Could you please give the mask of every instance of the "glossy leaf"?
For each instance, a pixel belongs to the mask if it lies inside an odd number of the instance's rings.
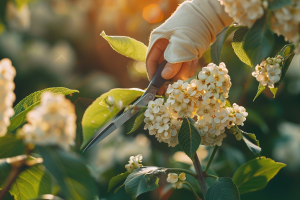
[[[263,189],[272,178],[278,173],[280,169],[286,166],[284,163],[275,162],[275,161],[269,158],[261,157],[249,161],[244,164],[238,168],[233,177],[233,180],[237,186],[241,194],[258,190]]]
[[[274,11],[272,10],[277,10],[285,6],[290,5],[293,3],[292,0],[272,0],[268,1],[269,4],[268,9]]]
[[[26,149],[25,145],[22,140],[23,139],[18,139],[15,137],[11,135],[7,135],[7,136],[0,137],[0,159],[3,158],[7,158],[16,156],[20,155],[25,154],[25,149]]]
[[[237,187],[231,178],[225,177],[219,177],[221,178],[217,178],[214,183],[210,186],[205,195],[205,200],[240,200],[240,196]]]
[[[110,45],[115,51],[125,56],[133,59],[138,61],[145,62],[146,58],[147,50],[147,46],[140,42],[132,38],[124,36],[110,36],[106,35],[104,31],[101,34],[101,35]]]
[[[137,130],[142,123],[144,122],[145,116],[144,114],[146,110],[146,108],[143,108],[143,110],[142,108],[138,114],[137,118],[136,118],[132,128],[130,132],[126,134],[129,134]]]
[[[66,199],[78,200],[85,199],[93,199],[96,194],[96,188],[95,183],[93,179],[90,175],[88,168],[86,166],[86,161],[80,157],[70,153],[68,153],[56,147],[48,147],[36,146],[37,150],[44,160],[43,164],[44,164],[46,168],[53,176],[57,181]]]
[[[19,174],[11,186],[9,193],[14,196],[14,200],[19,200],[30,199],[38,196],[44,194],[51,193],[52,186],[52,182],[51,178],[48,173],[45,169],[41,164],[38,164],[25,169]],[[0,161],[0,189],[6,183],[6,179],[9,175],[12,169],[11,163],[6,163],[7,159],[3,159],[1,160]],[[31,156],[29,160],[31,160],[36,159],[32,157]]]
[[[278,88],[270,88],[271,93],[272,91],[273,97],[274,99],[278,90]]]
[[[178,133],[178,138],[179,144],[183,151],[193,160],[194,160],[194,155],[197,150],[198,149],[201,142],[201,137],[198,131],[194,126],[194,120],[190,118],[183,118],[182,124]]]
[[[253,100],[254,102],[255,100],[266,88],[266,87],[260,84],[259,84],[257,93],[254,99]]]
[[[120,100],[124,101],[123,102],[123,106],[126,106],[133,102],[134,100],[143,95],[144,91],[139,89],[131,88],[133,89],[114,89],[104,94],[103,94],[92,103],[86,110],[83,116],[82,122],[83,134],[83,141],[82,148],[86,146],[88,142],[92,139],[97,130],[101,129],[104,126],[114,117],[121,111],[118,108],[114,107],[111,113],[108,109],[108,105],[106,104],[104,99],[109,96],[113,96],[114,97],[116,102]]]
[[[281,83],[282,83],[284,78],[285,78],[286,73],[291,63],[293,58],[294,58],[295,53],[290,53],[292,54],[287,54],[289,55],[285,56],[282,64],[282,71],[281,76],[279,82],[275,83],[274,87],[277,88],[278,88]]]
[[[44,167],[41,165],[36,165],[34,166],[29,168],[25,170],[19,175],[18,176],[16,180],[12,185],[10,192],[15,198],[15,200],[19,200],[30,199],[43,194],[47,194],[53,192],[51,191],[52,187],[51,178],[45,171]]]
[[[240,27],[238,27],[231,25],[226,27],[221,31],[221,32],[217,34],[215,42],[211,45],[211,57],[214,63],[218,65],[220,63],[221,55],[222,48],[224,43],[230,34],[234,31],[239,28]]]
[[[166,172],[167,171],[163,168],[153,167],[140,167],[142,168],[135,169],[127,178],[124,184],[125,184],[125,191],[132,196],[133,199],[136,199],[140,194],[157,189],[159,185],[159,176],[165,174]]]
[[[52,88],[47,88],[43,90],[35,92],[26,97],[17,104],[14,108],[15,113],[13,117],[11,119],[10,125],[7,132],[9,133],[13,131],[22,125],[27,121],[26,118],[27,113],[31,110],[41,102],[41,96],[44,92],[48,91],[53,93],[55,94],[59,94],[68,95],[76,92],[80,92],[77,90],[72,90],[67,88],[61,87],[54,87]]]
[[[128,170],[127,172],[120,174],[112,178],[111,179],[109,183],[108,190],[109,191],[118,184],[122,181],[126,179],[129,174]]]
[[[245,51],[244,48],[244,37],[249,30],[249,29],[244,27],[242,28],[238,28],[240,29],[236,30],[233,37],[232,46],[236,55],[238,56],[241,61],[248,65],[252,67],[252,63],[249,57]]]
[[[293,44],[288,44],[286,45],[279,51],[277,55],[281,55],[281,56],[285,57],[292,53],[293,53],[294,49],[295,49],[295,45]]]
[[[237,133],[241,135],[243,140],[251,152],[255,154],[257,156],[259,156],[261,151],[261,147],[259,147],[259,142],[256,138],[255,134],[249,133],[247,133],[239,129],[240,128],[236,126],[231,128],[234,129],[232,130],[239,132]]]
[[[263,17],[262,18],[257,20],[251,28],[246,34],[244,38],[244,49],[251,61],[251,66],[254,66],[260,63],[264,59],[268,57],[271,52],[273,48],[274,42],[274,34],[271,29],[270,26],[270,12]]]

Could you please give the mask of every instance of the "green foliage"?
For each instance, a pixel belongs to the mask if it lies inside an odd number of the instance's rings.
[[[9,0],[1,0],[0,3],[0,23],[1,21],[4,22],[5,21],[6,13],[7,4]]]
[[[51,191],[52,187],[51,178],[44,169],[45,168],[41,165],[35,165],[25,170],[21,173],[18,176],[12,186],[10,190],[10,193],[14,196],[15,200],[19,200],[30,199],[43,194],[47,194],[53,192]]]
[[[282,64],[282,72],[279,82],[278,82],[274,85],[276,89],[277,88],[278,88],[281,83],[282,83],[284,78],[285,78],[286,73],[288,69],[295,54],[296,53],[290,53],[292,54],[287,54],[289,55],[285,56]],[[286,53],[285,51],[284,56]]]
[[[25,154],[25,150],[26,148],[22,140],[16,138],[11,135],[6,136],[0,137],[0,159],[3,158],[7,158],[16,156],[20,155]]]
[[[90,175],[87,167],[86,166],[86,161],[78,156],[68,153],[56,147],[47,147],[37,146],[36,148],[44,160],[43,164],[44,164],[46,168],[54,177],[57,181],[60,187],[62,192],[65,196],[66,199],[78,200],[85,199],[93,199],[96,194],[96,188],[95,183],[93,179]]]
[[[17,177],[11,186],[10,190],[9,191],[11,195],[13,195],[15,200],[30,199],[38,196],[44,194],[51,193],[52,187],[51,178],[45,169],[41,164],[39,164],[27,168],[22,171]],[[0,160],[0,188],[4,186],[6,179],[9,175],[12,169],[11,163],[7,163],[7,159],[4,159]],[[33,160],[36,158],[30,157],[29,160]]]
[[[254,102],[255,100],[266,88],[266,87],[260,84],[259,84],[257,93],[254,99],[253,100]]]
[[[116,102],[120,100],[124,101],[123,102],[123,106],[126,106],[133,102],[135,99],[143,95],[144,91],[142,90],[133,88],[129,89],[120,89],[116,88],[104,94],[103,94],[98,98],[87,108],[85,112],[82,120],[83,136],[83,141],[82,148],[86,146],[88,142],[92,139],[97,130],[98,130],[108,123],[120,110],[118,108],[114,107],[111,113],[108,109],[108,105],[105,103],[105,99],[109,96],[113,96],[114,97]]]
[[[270,90],[274,96],[272,97],[275,98],[275,96],[278,90],[278,88],[270,88]]]
[[[101,35],[110,45],[115,51],[125,56],[133,59],[138,61],[145,62],[146,58],[147,48],[147,46],[140,42],[136,40],[129,37],[123,36],[110,36],[106,35],[104,31],[101,34]]]
[[[182,124],[178,133],[178,138],[179,144],[180,146],[187,155],[193,160],[194,160],[194,155],[197,150],[198,149],[201,142],[201,137],[198,131],[194,126],[194,120],[190,118],[183,118]]]
[[[285,57],[292,53],[293,53],[293,52],[295,48],[294,44],[288,44],[286,45],[279,51],[277,55],[281,55],[281,56]]]
[[[249,57],[245,51],[244,48],[244,37],[249,30],[248,28],[244,27],[242,28],[238,28],[240,29],[236,30],[233,37],[232,46],[236,55],[238,56],[241,61],[250,66],[253,67],[252,64],[252,63]]]
[[[159,176],[165,174],[166,172],[167,171],[163,168],[153,167],[143,167],[136,169],[129,175],[125,181],[125,189],[127,193],[131,195],[133,199],[136,199],[140,194],[157,189],[159,185]]]
[[[261,147],[259,147],[259,142],[256,138],[255,134],[249,133],[247,133],[241,130],[236,126],[231,128],[235,131],[237,131],[237,133],[241,135],[243,140],[251,152],[252,152],[257,156],[259,156],[261,151]]]
[[[224,43],[230,34],[234,31],[239,28],[240,27],[238,27],[231,25],[226,27],[218,34],[217,34],[215,42],[211,45],[211,57],[213,61],[215,64],[219,64],[220,62],[222,48]]]
[[[118,184],[122,181],[127,178],[127,176],[130,174],[127,170],[126,172],[118,175],[112,178],[111,179],[109,183],[108,191],[109,191]]]
[[[145,118],[145,115],[144,114],[147,108],[142,108],[139,112],[137,118],[136,118],[133,126],[130,132],[126,134],[129,134],[137,130],[139,127],[143,122]]]
[[[249,161],[238,168],[233,177],[233,180],[237,186],[241,194],[254,191],[259,190],[265,187],[270,180],[278,173],[280,169],[286,166],[286,165],[282,163],[276,162],[269,158],[261,157]]]
[[[207,192],[205,195],[205,200],[239,200],[240,198],[239,192],[236,185],[234,183],[231,178],[225,177],[219,177],[221,178],[217,178],[215,181],[207,191]]]
[[[292,0],[270,0],[268,1],[269,3],[268,9],[274,11],[272,10],[277,10],[285,6],[290,5],[293,3]]]
[[[47,91],[51,92],[55,94],[59,94],[68,95],[76,92],[80,92],[77,90],[72,90],[67,88],[61,87],[55,87],[51,88],[47,88],[43,90],[35,92],[26,97],[17,104],[14,108],[15,113],[14,115],[11,119],[10,125],[8,128],[8,133],[9,133],[15,130],[22,125],[27,122],[26,117],[27,113],[32,110],[35,106],[39,105],[41,101],[41,97],[43,93]]]
[[[271,29],[270,26],[270,21],[271,13],[267,13],[263,18],[257,20],[251,28],[246,34],[244,38],[244,49],[251,61],[251,66],[254,66],[258,64],[270,54],[272,50],[274,43],[274,34]]]

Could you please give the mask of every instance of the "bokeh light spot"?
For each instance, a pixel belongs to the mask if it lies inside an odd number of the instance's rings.
[[[151,4],[143,8],[143,13],[142,15],[145,20],[150,23],[157,23],[163,20],[164,16],[164,14],[160,7],[156,4]]]

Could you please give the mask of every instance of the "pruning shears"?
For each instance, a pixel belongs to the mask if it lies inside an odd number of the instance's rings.
[[[133,107],[136,106],[134,109],[130,109],[125,112],[107,126],[102,130],[98,131],[96,135],[88,144],[84,149],[83,152],[87,151],[89,149],[102,140],[114,131],[121,126],[141,110],[142,109],[138,107],[147,106],[148,102],[154,100],[157,92],[162,85],[167,81],[163,77],[162,79],[161,73],[167,63],[168,62],[164,60],[159,66],[153,78],[147,88],[145,92],[133,105]]]

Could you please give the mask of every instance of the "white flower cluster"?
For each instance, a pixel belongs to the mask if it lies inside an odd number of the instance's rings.
[[[70,145],[74,145],[74,140],[76,136],[76,119],[75,108],[73,104],[61,94],[54,94],[50,92],[43,92],[41,99],[41,104],[37,106],[31,111],[27,115],[27,120],[29,123],[23,126],[22,130],[19,131],[19,135],[21,135],[26,143],[33,143],[39,145],[57,145],[66,150],[68,150]]]
[[[13,91],[15,87],[13,80],[16,74],[16,71],[11,62],[9,59],[2,59],[0,62],[0,136],[2,136],[6,134],[7,130],[7,128],[10,124],[10,117],[14,116],[14,111],[12,107],[15,100],[15,95]]]
[[[260,63],[260,65],[257,65],[254,72],[252,72],[252,76],[256,78],[259,83],[263,86],[267,86],[271,88],[274,88],[274,84],[278,82],[280,80],[281,74],[281,64],[283,60],[283,57],[279,55],[273,58],[268,58]]]
[[[150,135],[155,135],[159,142],[163,142],[168,143],[170,147],[171,146],[173,147],[177,145],[178,143],[178,136],[177,131],[178,133],[181,123],[182,122],[176,119],[177,118],[172,118],[168,104],[164,105],[164,101],[163,98],[159,98],[154,101],[150,101],[148,104],[148,108],[145,112],[145,117],[144,122],[146,123],[144,129],[148,129]]]
[[[298,0],[293,0],[293,4],[285,6],[279,9],[274,11],[274,16],[273,14],[271,23],[273,31],[279,35],[283,35],[284,36],[286,41],[292,42],[295,43],[296,49],[295,48],[295,53],[299,54],[300,52],[300,40],[299,36],[300,16],[300,1]]]
[[[248,114],[243,107],[233,104],[233,107],[229,107],[225,108],[225,98],[228,98],[228,94],[231,86],[230,76],[228,75],[228,71],[224,63],[222,63],[218,66],[212,63],[205,67],[198,74],[198,80],[194,79],[189,84],[179,80],[168,87],[166,94],[170,95],[165,103],[162,99],[157,99],[153,102],[149,102],[148,107],[145,113],[145,129],[149,130],[150,135],[155,135],[161,143],[161,141],[168,143],[170,147],[178,144],[178,132],[180,128],[182,118],[187,117],[195,118],[196,122],[195,127],[199,129],[200,134],[202,138],[202,144],[207,145],[217,145],[221,146],[223,138],[226,138],[225,127],[231,128],[229,127],[236,125],[242,125]]]
[[[222,6],[223,4],[225,8],[225,12],[227,12],[230,17],[234,19],[234,21],[238,23],[239,25],[251,27],[255,22],[258,19],[262,17],[264,13],[264,9],[263,8],[267,1],[257,0],[219,0]]]
[[[177,189],[181,189],[183,184],[183,181],[187,180],[186,179],[186,174],[184,173],[182,173],[179,175],[175,173],[169,173],[167,178],[167,182],[171,183],[173,188]]]
[[[125,166],[125,167],[129,173],[132,173],[134,169],[136,169],[142,167],[141,161],[142,163],[142,158],[143,158],[141,154],[140,154],[136,156],[131,156],[128,162],[130,163],[126,165]]]

